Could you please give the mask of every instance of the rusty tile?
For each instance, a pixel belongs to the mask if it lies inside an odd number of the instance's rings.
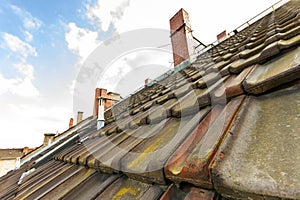
[[[187,193],[179,189],[173,184],[169,186],[165,193],[161,196],[160,200],[172,200],[177,199],[175,200],[179,199],[178,200],[182,199],[183,200],[185,198],[186,194]]]
[[[206,115],[209,110],[208,108],[202,110],[195,115],[179,119],[174,118],[169,120],[165,123],[161,123],[157,125],[159,130],[155,133],[155,137],[150,137],[146,138],[137,146],[133,149],[121,159],[121,163],[122,171],[130,177],[143,181],[160,183],[161,184],[165,184],[165,178],[163,173],[163,169],[164,165],[169,158],[182,142],[194,129],[202,118]]]
[[[213,191],[210,191],[198,188],[192,187],[181,189],[177,188],[173,183],[172,185],[168,187],[167,191],[164,193],[160,199],[161,200],[175,200],[173,199],[180,200],[216,200],[218,199],[218,195]]]
[[[218,195],[216,192],[212,191],[210,191],[198,188],[192,187],[189,192],[185,197],[184,200],[217,200],[219,196]]]
[[[213,96],[212,98],[216,101],[220,101],[226,99],[230,99],[234,97],[238,96],[244,93],[244,91],[242,87],[242,84],[244,80],[249,73],[252,69],[252,67],[249,67],[245,69],[238,75],[231,75],[229,79],[224,83],[223,87],[219,87],[218,89],[214,91]]]
[[[261,199],[299,199],[300,177],[299,169],[300,163],[299,150],[300,134],[300,101],[300,84],[295,86],[258,97],[251,96],[245,102],[231,130],[218,153],[217,160],[212,167],[212,174],[214,185],[218,192],[224,197],[246,199],[244,198]]]
[[[187,182],[195,185],[201,187],[212,188],[212,184],[210,180],[209,170],[209,166],[218,148],[226,134],[227,129],[231,126],[231,123],[235,116],[244,98],[245,97],[239,97],[229,102],[223,110],[221,106],[215,107],[212,111],[200,124],[197,128],[185,141],[170,159],[166,165],[165,170],[166,177],[171,180],[175,182]]]
[[[299,47],[291,51],[262,65],[256,65],[252,72],[248,76],[243,84],[246,91],[250,93],[257,94],[262,93],[268,90],[287,82],[289,82],[295,79],[300,78],[300,49]]]

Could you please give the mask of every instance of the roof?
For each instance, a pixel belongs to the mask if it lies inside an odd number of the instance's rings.
[[[300,160],[299,153],[300,128],[299,124],[300,116],[300,47],[300,20],[299,16],[300,2],[293,0],[199,56],[194,63],[159,82],[143,89],[121,102],[105,113],[106,125],[99,131],[95,130],[95,118],[89,118],[90,124],[77,129],[73,140],[67,140],[54,147],[55,151],[38,163],[34,157],[31,164],[26,163],[18,170],[13,171],[0,179],[0,199],[9,199],[163,199],[300,199]],[[20,179],[21,173],[31,169],[30,173]]]
[[[24,155],[23,150],[23,148],[20,148],[16,149],[0,149],[0,160],[12,159],[16,159],[18,157],[22,157]]]

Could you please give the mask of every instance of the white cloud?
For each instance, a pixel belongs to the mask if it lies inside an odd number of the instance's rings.
[[[29,44],[23,41],[16,36],[12,35],[8,33],[4,33],[4,34],[3,38],[6,45],[11,51],[18,53],[20,53],[22,57],[26,59],[29,55],[36,56],[37,56],[37,53],[34,47],[33,47]]]
[[[25,40],[28,42],[31,42],[33,38],[33,36],[30,32],[26,31],[24,32],[25,36]]]
[[[69,50],[70,50],[76,54],[80,57],[80,62],[83,62],[96,47],[101,43],[98,39],[97,41],[98,36],[98,33],[90,30],[88,29],[77,27],[78,26],[74,23],[69,23],[68,26],[69,31],[65,34],[65,41],[67,42]]]
[[[72,114],[69,109],[59,106],[52,106],[47,108],[43,105],[28,103],[30,104],[5,104],[5,106],[3,102],[0,102],[0,108],[4,108],[6,115],[0,115],[1,129],[3,133],[13,133],[11,134],[1,134],[0,148],[11,147],[24,147],[22,146],[36,147],[42,144],[43,140],[43,133],[60,133],[64,131],[68,128],[68,122]]]
[[[0,95],[2,95],[8,92],[19,97],[35,97],[39,95],[39,93],[35,86],[33,85],[32,81],[29,77],[21,78],[20,77],[8,79],[2,76],[4,75],[0,74]]]
[[[19,72],[19,75],[13,78],[6,78],[0,73],[0,95],[4,94],[8,92],[13,95],[20,97],[36,97],[40,95],[33,83],[34,77],[34,67],[26,62],[27,56],[37,56],[37,53],[34,47],[23,41],[16,36],[12,35],[8,33],[4,33],[3,38],[6,47],[15,53],[20,54],[21,56],[20,61],[14,60],[15,64],[11,65]]]
[[[37,18],[32,16],[29,12],[18,7],[14,5],[12,5],[10,6],[12,10],[15,14],[19,16],[19,17],[23,22],[24,29],[25,28],[31,30],[35,30],[39,29],[42,25],[43,24],[42,21]]]
[[[92,24],[95,25],[99,24],[101,28],[104,32],[108,30],[111,23],[114,24],[119,21],[120,21],[122,17],[124,14],[125,8],[129,6],[130,0],[98,0],[96,4],[93,6],[87,5],[87,11],[86,16],[90,19]]]
[[[33,66],[25,63],[19,63],[14,65],[17,70],[25,77],[31,80],[35,79],[34,78],[34,70]]]

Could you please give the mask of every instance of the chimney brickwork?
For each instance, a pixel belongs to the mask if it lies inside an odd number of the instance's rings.
[[[187,12],[183,9],[180,9],[170,20],[171,38],[173,54],[174,65],[175,67],[179,64],[187,59],[189,59],[191,55],[195,54],[195,50],[193,44],[192,45],[193,41],[192,31],[191,27],[189,23],[189,16]]]
[[[217,39],[219,43],[220,43],[227,39],[227,34],[226,30],[221,33],[217,35]]]
[[[106,98],[108,99],[104,101],[104,111],[108,109],[113,106],[116,102],[121,100],[121,98],[120,94],[115,93],[111,92],[108,92],[107,94],[107,90],[102,88],[96,88],[95,92],[94,105],[93,116],[98,116],[99,108],[99,97]]]

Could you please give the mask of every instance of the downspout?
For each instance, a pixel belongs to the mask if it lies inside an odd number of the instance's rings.
[[[97,126],[97,130],[99,130],[103,127],[104,127],[105,122],[104,113],[104,103],[106,99],[102,98],[104,97],[99,97],[99,104],[98,111]]]

